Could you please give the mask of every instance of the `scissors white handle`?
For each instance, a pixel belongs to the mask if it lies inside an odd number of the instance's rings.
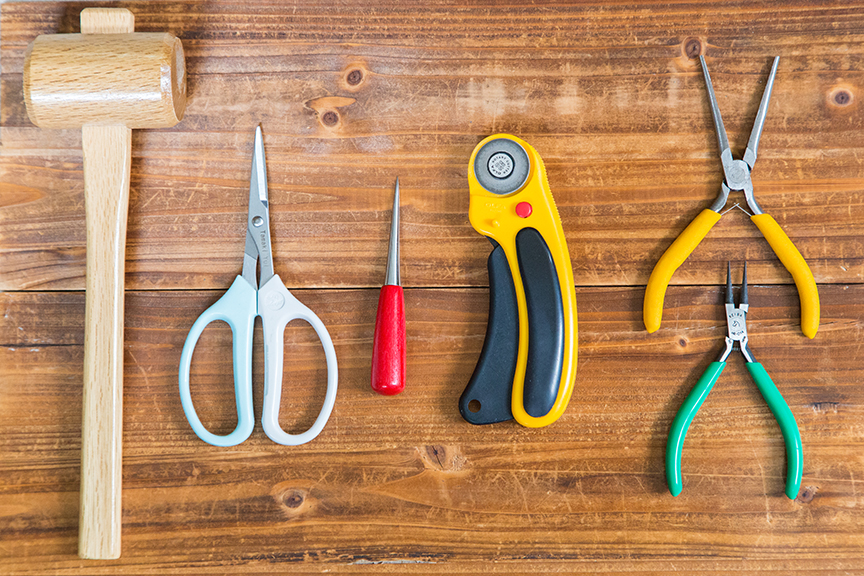
[[[204,441],[213,445],[225,447],[237,445],[249,437],[254,427],[254,416],[252,404],[252,368],[251,364],[254,320],[256,313],[256,290],[244,279],[239,275],[227,292],[198,318],[190,330],[182,351],[179,370],[179,388],[182,406],[189,422],[196,434]],[[190,386],[190,368],[193,351],[203,331],[208,324],[217,320],[225,321],[231,327],[233,338],[233,365],[238,423],[234,431],[227,435],[217,435],[208,431],[201,422],[192,402]]]
[[[262,421],[263,428],[268,437],[275,442],[285,445],[299,445],[311,441],[320,433],[330,417],[336,398],[338,378],[338,370],[335,350],[330,336],[326,328],[317,315],[293,296],[287,289],[277,274],[258,290],[258,312],[262,319],[265,348],[265,382]],[[323,405],[319,414],[312,426],[306,431],[300,434],[287,434],[278,423],[282,389],[283,367],[284,333],[287,324],[293,319],[300,319],[309,323],[317,333],[324,350],[327,367],[327,388]]]

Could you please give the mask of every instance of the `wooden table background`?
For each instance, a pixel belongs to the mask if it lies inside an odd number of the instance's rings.
[[[152,2],[129,3],[139,31],[171,31],[186,49],[190,96],[185,119],[173,129],[134,132],[127,249],[124,421],[123,556],[116,562],[77,559],[85,239],[80,133],[34,128],[21,101],[25,46],[39,33],[75,32],[82,3],[11,3],[2,5],[0,199],[0,572],[43,574],[352,572],[489,573],[507,572],[864,574],[864,407],[862,333],[864,306],[864,125],[861,114],[864,1],[536,3],[528,8],[494,2],[373,1],[360,3]],[[497,131],[523,136],[543,155],[569,243],[577,288],[580,336],[579,370],[571,406],[556,424],[536,431],[510,423],[475,428],[460,419],[456,402],[481,351],[488,303],[486,259],[491,247],[468,224],[467,161],[477,141]],[[227,288],[241,266],[253,128],[259,121],[266,137],[276,270],[298,297],[320,315],[334,338],[340,365],[340,388],[333,416],[319,439],[298,448],[275,445],[257,425],[251,438],[236,448],[215,448],[197,439],[184,417],[176,387],[181,347],[192,321]],[[644,285],[655,262],[682,228],[715,197],[722,180],[716,142],[698,58],[700,50],[708,58],[733,151],[743,152],[773,54],[782,57],[754,176],[757,197],[800,248],[819,283],[823,323],[814,341],[800,335],[796,287],[742,211],[729,211],[673,279],[662,330],[649,336],[640,321]],[[776,381],[798,420],[805,450],[803,488],[795,502],[784,498],[785,456],[780,430],[737,357],[727,369],[692,426],[684,453],[685,492],[672,499],[665,483],[663,456],[672,415],[721,346],[725,330],[721,288],[727,259],[750,262],[752,350]],[[408,383],[403,395],[386,399],[371,392],[368,381],[374,315],[384,271],[393,182],[402,182],[402,269],[408,317]],[[310,327],[292,325],[286,335],[286,380],[281,422],[295,432],[311,424],[323,399],[323,353]],[[222,433],[234,427],[229,330],[210,328],[193,362],[193,391],[206,425]],[[260,418],[263,366],[259,344],[255,358],[255,406]]]

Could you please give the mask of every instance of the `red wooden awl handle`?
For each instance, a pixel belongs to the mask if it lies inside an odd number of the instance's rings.
[[[371,388],[382,395],[397,395],[404,389],[405,381],[406,351],[406,336],[403,288],[396,285],[384,285],[380,293],[373,342],[371,381]]]

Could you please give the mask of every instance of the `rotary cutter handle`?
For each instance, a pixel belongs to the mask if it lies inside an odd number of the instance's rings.
[[[513,419],[526,427],[543,427],[557,420],[566,408],[573,390],[577,356],[577,326],[575,292],[572,269],[562,226],[548,184],[542,159],[529,144],[510,135],[499,134],[486,138],[475,148],[469,164],[470,220],[476,230],[490,239],[494,248],[488,260],[490,287],[490,308],[485,341],[475,370],[459,402],[461,415],[472,424],[488,424]]]
[[[820,321],[820,306],[817,287],[812,272],[799,251],[771,215],[764,213],[756,200],[750,175],[756,159],[759,140],[763,128],[779,58],[775,58],[763,95],[747,148],[742,159],[733,159],[705,60],[700,56],[719,144],[724,177],[720,193],[712,205],[700,213],[685,229],[658,261],[648,281],[643,308],[643,320],[648,332],[654,332],[660,327],[666,290],[675,271],[680,267],[720,218],[731,190],[742,190],[751,213],[751,220],[759,229],[781,262],[792,276],[799,293],[801,312],[801,330],[809,338],[815,337]]]

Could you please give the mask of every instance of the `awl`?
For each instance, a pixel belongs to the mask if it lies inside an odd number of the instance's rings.
[[[373,346],[371,376],[371,388],[382,395],[397,395],[404,389],[406,360],[406,327],[404,309],[404,297],[400,279],[399,225],[400,205],[400,196],[399,181],[397,177],[393,206],[385,283],[380,293],[373,339]]]

